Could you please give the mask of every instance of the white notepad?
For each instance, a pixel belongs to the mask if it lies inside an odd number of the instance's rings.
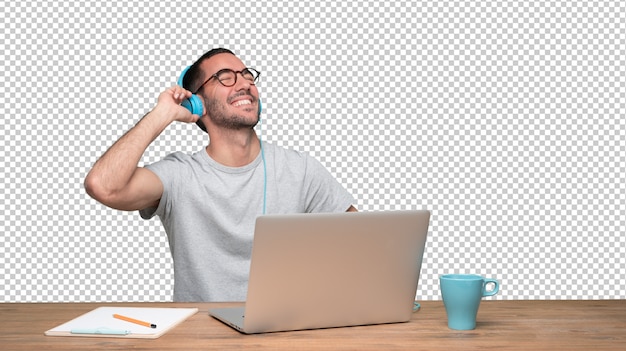
[[[154,339],[159,337],[197,312],[198,308],[164,308],[142,307],[126,307],[104,306],[95,309],[76,318],[47,331],[44,334],[48,336],[73,336],[106,337],[145,338],[149,338]],[[156,328],[152,328],[129,322],[119,319],[113,317],[114,313],[135,319],[148,322],[152,324],[156,324]],[[125,333],[118,333],[121,331]]]

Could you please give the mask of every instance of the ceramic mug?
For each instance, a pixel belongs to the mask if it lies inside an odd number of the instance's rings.
[[[482,297],[488,296],[492,296],[498,293],[501,284],[495,279],[484,278],[480,275],[468,274],[448,274],[440,276],[440,287],[445,308],[448,318],[448,324],[449,328],[457,330],[468,330],[475,329],[476,325],[476,318],[478,310]],[[488,285],[494,285],[491,289],[487,290]]]

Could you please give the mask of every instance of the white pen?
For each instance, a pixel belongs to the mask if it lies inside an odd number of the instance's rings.
[[[108,328],[95,328],[93,329],[72,329],[70,332],[73,334],[86,334],[107,335],[127,335],[131,333],[129,330],[112,329]]]

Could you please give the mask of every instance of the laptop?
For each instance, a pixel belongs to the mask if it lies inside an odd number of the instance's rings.
[[[426,210],[361,212],[273,215],[265,215],[257,218],[254,236],[247,296],[245,307],[214,308],[209,311],[210,315],[245,334],[405,322],[411,318],[429,224],[430,212]]]

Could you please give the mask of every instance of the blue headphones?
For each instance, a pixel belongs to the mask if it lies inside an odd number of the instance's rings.
[[[203,105],[202,100],[197,94],[193,94],[190,98],[184,100],[180,105],[184,107],[192,113],[202,117]],[[187,66],[182,72],[177,82],[180,87],[183,87],[183,80],[187,72],[191,66]],[[258,99],[259,111],[259,116],[262,110],[262,104],[260,99]]]
[[[189,98],[184,100],[180,105],[187,109],[193,114],[200,116],[202,116],[203,111],[203,107],[202,100],[198,95],[194,94]],[[182,72],[178,80],[177,84],[181,87],[183,87],[183,80],[187,72],[191,66],[187,66]]]

